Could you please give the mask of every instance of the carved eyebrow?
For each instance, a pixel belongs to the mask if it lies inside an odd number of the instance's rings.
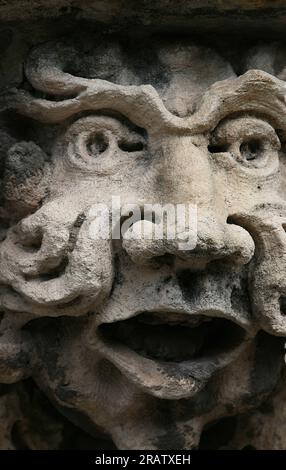
[[[286,136],[286,86],[285,82],[261,70],[250,70],[236,79],[229,79],[216,83],[209,88],[204,95],[196,113],[188,118],[189,126],[199,132],[203,132],[210,129],[213,130],[221,120],[235,112],[246,113],[251,113],[254,115],[267,117],[273,122],[275,127],[281,129],[283,134]]]
[[[87,88],[87,89],[74,98],[58,101],[34,98],[32,94],[22,90],[11,90],[0,98],[0,112],[7,110],[14,110],[19,113],[37,120],[44,123],[59,123],[76,114],[83,111],[97,111],[103,109],[110,109],[116,111],[125,116],[137,126],[143,128],[150,128],[157,132],[164,130],[169,131],[181,130],[182,131],[189,131],[188,123],[184,120],[174,115],[167,110],[163,104],[157,92],[151,85],[131,86],[124,86],[118,85],[98,79],[95,79]]]
[[[82,111],[96,111],[109,108],[124,115],[138,126],[148,129],[149,133],[169,132],[195,134],[214,129],[221,119],[234,112],[250,112],[268,116],[282,132],[286,137],[286,122],[285,118],[286,108],[286,83],[265,72],[258,70],[250,70],[240,77],[217,82],[206,91],[195,113],[191,116],[184,118],[178,117],[168,111],[158,93],[151,85],[129,86],[119,85],[102,79],[89,79],[72,75],[64,71],[66,66],[64,57],[69,57],[76,52],[71,46],[63,46],[59,44],[51,50],[51,44],[45,44],[33,50],[28,59],[25,70],[27,78],[35,89],[47,93],[60,96],[76,96],[58,101],[36,98],[31,94],[23,90],[11,90],[0,98],[0,111],[12,109],[22,114],[46,123],[58,123]]]
[[[73,47],[57,44],[53,47],[48,43],[34,49],[28,58],[25,68],[26,77],[34,88],[45,93],[62,96],[76,95],[74,97],[57,101],[35,98],[32,94],[22,90],[12,89],[0,98],[0,111],[12,109],[22,114],[46,123],[58,123],[82,111],[96,111],[102,109],[111,109],[124,115],[138,126],[143,128],[147,127],[153,129],[157,132],[162,130],[175,131],[181,130],[188,131],[188,125],[185,120],[176,116],[167,110],[156,90],[151,85],[129,86],[120,85],[101,79],[89,79],[72,75],[64,71],[67,65],[65,57],[73,57],[75,51]]]

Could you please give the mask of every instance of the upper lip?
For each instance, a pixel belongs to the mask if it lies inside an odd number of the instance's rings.
[[[213,374],[236,358],[245,347],[252,335],[241,325],[237,322],[232,321],[226,313],[218,310],[210,311],[198,311],[194,313],[183,311],[169,311],[161,309],[136,313],[123,320],[105,322],[98,325],[89,342],[105,357],[141,388],[150,393],[161,398],[176,399],[192,396],[201,389]]]

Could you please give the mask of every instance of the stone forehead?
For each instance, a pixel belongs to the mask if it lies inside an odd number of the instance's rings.
[[[50,50],[57,50],[58,56],[55,60],[56,64],[60,62],[65,63],[65,71],[77,76],[88,78],[97,78],[122,85],[135,85],[150,84],[157,90],[165,105],[170,111],[181,116],[193,112],[196,103],[204,91],[217,81],[237,77],[230,63],[218,53],[212,49],[192,41],[147,39],[135,44],[130,41],[123,41],[108,39],[93,42],[89,39],[82,39],[78,41],[64,41],[64,43],[50,44]]]
[[[103,77],[104,73],[108,79],[112,73],[120,79],[120,72],[119,67],[132,71],[142,83],[146,81],[148,71],[156,70],[168,72],[171,76],[181,73],[188,73],[194,80],[197,75],[205,70],[206,78],[216,74],[215,80],[236,76],[227,60],[212,48],[191,40],[163,40],[151,37],[143,39],[135,44],[129,39],[124,39],[107,37],[98,41],[85,38],[78,40],[66,40],[55,43],[50,42],[47,46],[65,55],[64,59],[67,64],[71,58],[73,68],[85,73],[87,78],[93,78],[99,74]],[[129,84],[127,78],[125,84]]]

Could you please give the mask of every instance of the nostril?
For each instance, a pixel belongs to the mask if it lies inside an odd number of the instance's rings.
[[[227,219],[227,224],[233,225],[237,225],[237,224],[236,220],[234,216],[228,216]]]

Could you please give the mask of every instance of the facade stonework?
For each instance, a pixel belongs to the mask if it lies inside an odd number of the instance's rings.
[[[83,33],[75,29],[76,18],[64,17],[62,34],[58,25],[52,31],[43,16],[41,27],[33,25],[31,37],[27,33],[26,19],[16,27],[7,13],[2,32],[7,41],[1,63],[0,128],[0,238],[0,449],[248,449],[284,449],[286,445],[285,372],[286,299],[286,156],[286,47],[275,36],[267,42],[253,38],[241,44],[229,34],[229,38],[200,36],[153,31],[142,25],[138,35],[126,31],[126,25],[115,32],[108,26],[88,26]],[[130,227],[117,240],[90,236],[91,210],[97,203],[110,207],[115,195],[127,206],[155,205],[154,211],[133,221],[132,229],[155,226],[156,204],[194,204],[197,209],[197,241],[193,249],[182,249],[178,239],[137,239],[128,236]],[[121,214],[121,225],[130,217],[129,211]]]

